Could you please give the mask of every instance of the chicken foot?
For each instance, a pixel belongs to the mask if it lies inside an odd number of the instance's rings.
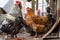
[[[15,38],[17,38],[17,35],[15,35]]]
[[[34,38],[37,38],[38,34],[36,32]]]

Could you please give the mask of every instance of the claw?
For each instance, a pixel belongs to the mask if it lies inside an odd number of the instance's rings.
[[[38,34],[36,32],[34,38],[37,38]]]

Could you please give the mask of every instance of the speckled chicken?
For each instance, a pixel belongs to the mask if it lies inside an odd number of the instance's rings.
[[[17,37],[17,35],[22,27],[24,26],[20,24],[22,24],[22,18],[20,17],[18,17],[14,20],[16,21],[12,21],[8,19],[7,18],[8,24],[3,24],[1,30],[2,31],[6,33],[12,35],[10,36],[14,38],[14,36]]]
[[[16,3],[15,5],[13,5],[9,13],[5,15],[7,16],[5,16],[6,18],[6,22],[8,23],[2,24],[1,30],[0,28],[1,31],[11,35],[11,37],[15,37],[13,36],[18,37],[16,35],[18,34],[20,30],[23,26],[22,23],[23,21],[21,9]]]

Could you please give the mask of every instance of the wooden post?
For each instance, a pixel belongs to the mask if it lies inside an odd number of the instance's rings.
[[[52,9],[52,11],[53,13],[55,9],[57,5],[56,6],[57,2],[56,0],[55,1],[53,0],[46,0],[47,4],[49,4]]]
[[[57,21],[60,17],[60,0],[57,0]],[[60,36],[60,26],[59,28],[59,38]]]
[[[56,6],[57,5],[55,5],[53,0],[50,0],[50,5],[52,9],[52,11],[54,11]]]
[[[60,12],[59,14],[60,10],[60,0],[57,0],[57,10],[56,8],[57,12],[57,21],[60,16]]]
[[[57,3],[57,7],[60,8],[60,0],[58,0]]]
[[[46,0],[47,4],[49,4],[49,0]]]
[[[32,0],[32,8],[35,13],[35,0]]]
[[[38,8],[38,0],[36,0],[36,11]]]
[[[42,15],[43,17],[44,7],[44,0],[42,0]]]

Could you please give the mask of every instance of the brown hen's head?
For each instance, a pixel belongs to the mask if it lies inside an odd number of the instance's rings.
[[[27,16],[29,17],[34,16],[34,12],[33,12],[32,8],[27,7],[26,9],[27,11]]]
[[[31,12],[33,12],[33,9],[28,7],[26,9],[28,13]]]

